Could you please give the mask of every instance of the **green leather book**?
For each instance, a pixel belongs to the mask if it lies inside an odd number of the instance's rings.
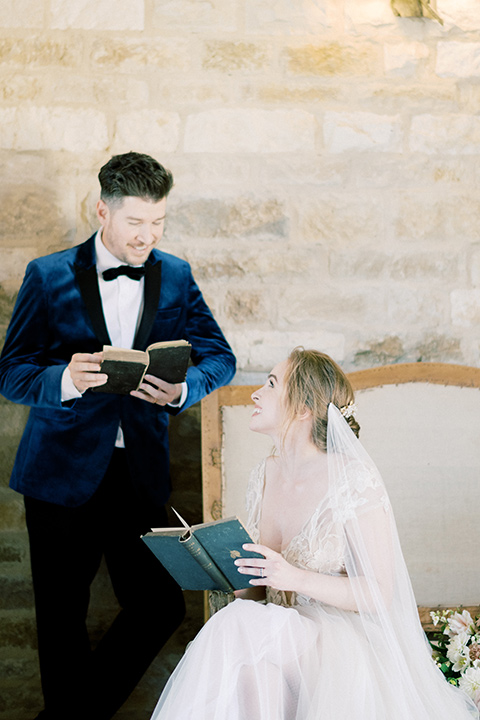
[[[243,544],[253,542],[240,520],[236,517],[190,526],[176,513],[184,526],[180,528],[159,528],[143,535],[142,539],[181,587],[185,590],[216,590],[226,592],[250,587],[249,582],[252,576],[239,573],[234,562],[238,557],[262,557],[261,555],[243,550]]]

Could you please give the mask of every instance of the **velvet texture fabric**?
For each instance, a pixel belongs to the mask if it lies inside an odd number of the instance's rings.
[[[123,427],[129,469],[141,492],[155,506],[162,507],[169,496],[168,413],[179,412],[172,408],[163,408],[132,397],[87,391],[78,400],[62,404],[60,396],[61,376],[72,355],[78,352],[93,353],[110,343],[101,305],[95,261],[93,237],[77,247],[34,260],[28,265],[9,328],[0,361],[0,392],[11,401],[31,406],[29,418],[19,447],[10,485],[15,490],[33,498],[72,507],[81,505],[92,496],[104,476],[113,452],[119,421]],[[134,348],[143,350],[152,342],[184,338],[192,344],[192,364],[187,373],[188,397],[183,409],[193,404],[216,388],[229,382],[235,372],[235,360],[230,348],[206,304],[186,261],[153,249],[146,264],[144,312],[134,343]]]

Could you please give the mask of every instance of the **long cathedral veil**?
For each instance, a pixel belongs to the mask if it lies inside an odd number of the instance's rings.
[[[457,689],[448,684],[440,670],[434,664],[428,642],[421,626],[410,580],[401,549],[395,522],[385,485],[376,466],[336,406],[330,404],[328,410],[327,443],[329,478],[329,489],[334,519],[342,529],[346,550],[346,569],[357,608],[380,679],[387,706],[395,707],[395,717],[420,719],[453,720],[464,718],[479,718],[479,714],[473,702]]]

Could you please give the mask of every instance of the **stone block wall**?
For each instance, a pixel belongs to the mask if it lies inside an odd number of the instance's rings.
[[[136,150],[153,154],[173,171],[176,185],[170,196],[163,248],[190,261],[199,284],[238,356],[240,381],[258,378],[297,344],[324,349],[348,370],[399,361],[439,361],[478,365],[480,358],[480,162],[480,17],[477,0],[437,0],[435,7],[444,24],[432,19],[395,17],[388,0],[89,0],[0,0],[0,343],[28,260],[82,241],[96,228],[97,170],[114,153]],[[0,720],[27,720],[34,715],[40,695],[35,662],[34,620],[21,498],[7,489],[9,472],[27,412],[0,399],[0,585]],[[173,468],[179,508],[195,516],[200,506],[198,407],[172,426]],[[167,669],[201,621],[201,602],[192,597],[192,613],[178,640],[145,681],[136,704],[122,711],[124,720],[146,717]],[[116,611],[102,575],[94,594],[92,632],[102,632],[103,610]]]

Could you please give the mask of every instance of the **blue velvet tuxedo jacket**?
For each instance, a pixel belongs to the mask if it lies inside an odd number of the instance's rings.
[[[9,486],[25,495],[65,506],[79,506],[91,497],[102,480],[112,455],[120,421],[124,432],[126,455],[131,473],[143,496],[155,506],[164,505],[169,495],[168,413],[177,412],[132,397],[86,391],[80,399],[61,404],[61,376],[73,353],[101,351],[103,344],[111,344],[103,315],[97,277],[93,237],[81,245],[34,260],[28,266],[17,300],[0,359],[0,392],[8,399],[31,407],[28,421],[19,446]],[[235,358],[194,280],[188,262],[154,249],[146,262],[144,309],[134,344],[134,348],[143,350],[152,342],[184,338],[191,343],[193,365],[187,372],[188,398],[182,409],[191,405],[216,388],[229,382],[235,372]]]

